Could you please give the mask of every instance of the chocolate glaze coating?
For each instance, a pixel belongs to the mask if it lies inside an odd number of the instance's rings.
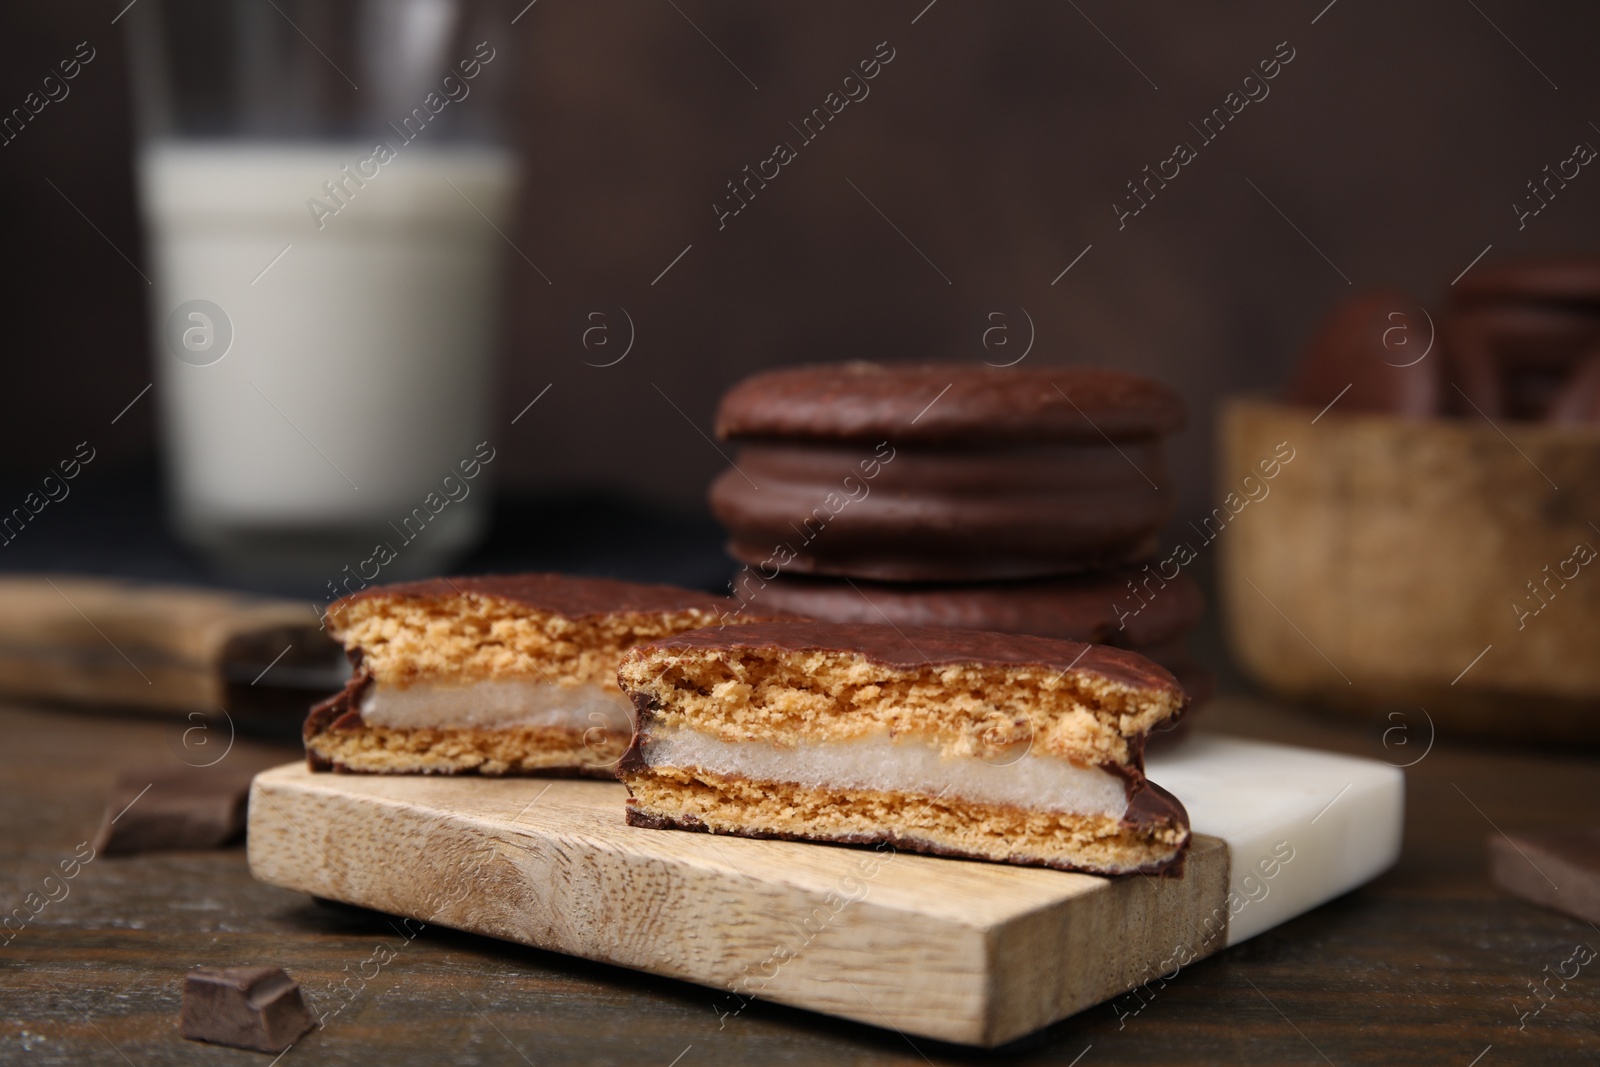
[[[1455,312],[1449,316],[1451,324],[1481,334],[1502,360],[1514,367],[1565,367],[1572,363],[1575,352],[1593,348],[1600,339],[1600,307],[1580,308],[1558,305],[1507,303],[1492,303]]]
[[[1155,783],[1145,780],[1140,788],[1134,791],[1129,798],[1129,806],[1123,818],[1125,824],[1143,827],[1153,827],[1167,825],[1180,825],[1188,829],[1190,822],[1186,809],[1176,797]]]
[[[1203,617],[1204,601],[1198,585],[1182,570],[1146,603],[1129,590],[1128,583],[1144,576],[1137,568],[1075,577],[1028,581],[957,584],[855,582],[781,575],[751,593],[750,606],[828,621],[938,627],[1005,632],[1112,645],[1150,654],[1148,646],[1170,644],[1190,632]],[[1119,625],[1119,606],[1127,624]]]
[[[1600,260],[1551,259],[1491,264],[1473,269],[1451,289],[1453,311],[1443,325],[1449,373],[1460,393],[1452,388],[1444,394],[1449,410],[1459,416],[1574,421],[1568,396],[1584,364],[1600,347]]]
[[[731,533],[730,554],[756,568],[774,557],[784,570],[900,581],[967,581],[1074,573],[1142,558],[1173,509],[1159,441],[1132,442],[1119,446],[1099,442],[951,448],[757,442],[743,446],[735,468],[724,472],[711,484],[711,509]]]
[[[315,736],[331,730],[358,729],[363,725],[359,709],[364,694],[373,681],[370,673],[359,667],[339,692],[313,705],[303,726],[302,737],[306,745],[308,765],[312,771],[335,770],[334,764],[312,751],[310,743]]]
[[[1071,575],[1140,563],[1155,557],[1157,546],[1154,536],[1116,549],[1079,549],[1068,554],[1033,554],[1012,550],[1002,552],[992,543],[968,536],[967,543],[918,550],[887,539],[849,551],[831,543],[828,551],[800,551],[783,568],[801,575],[854,577],[891,582],[982,582]],[[770,570],[776,549],[786,552],[791,543],[735,539],[729,541],[725,549],[733,559],[763,571]]]
[[[1167,436],[1184,426],[1185,411],[1181,398],[1169,388],[1147,378],[1114,369],[1093,367],[994,367],[978,364],[879,364],[852,362],[794,367],[758,374],[739,383],[724,396],[716,418],[717,435],[729,439],[793,439],[816,442],[835,441],[954,444],[1129,441]]]
[[[446,599],[470,595],[516,602],[541,612],[573,619],[619,614],[688,611],[694,609],[721,615],[739,606],[722,597],[666,585],[635,583],[610,579],[547,573],[447,577],[371,587],[339,600],[329,608],[329,615],[335,619],[345,604],[377,598]]]
[[[960,664],[983,666],[1034,666],[1057,672],[1073,671],[1091,674],[1137,689],[1169,693],[1183,700],[1183,691],[1171,673],[1134,652],[1105,646],[1027,635],[934,628],[799,621],[773,621],[740,626],[689,631],[630,649],[624,660],[641,658],[656,650],[757,650],[784,653],[827,651],[852,654],[879,665],[902,670]]]

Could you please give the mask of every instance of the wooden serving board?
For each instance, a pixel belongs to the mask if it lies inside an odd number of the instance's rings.
[[[629,827],[623,821],[623,786],[594,781],[363,776],[312,773],[298,763],[261,773],[251,791],[248,842],[251,871],[266,882],[429,922],[711,986],[726,992],[728,1012],[755,996],[942,1040],[984,1046],[1001,1044],[1172,971],[1366,880],[1393,861],[1399,842],[1400,774],[1381,764],[1289,748],[1200,736],[1166,757],[1189,790],[1173,789],[1249,850],[1230,849],[1226,834],[1197,832],[1182,879],[1102,877],[923,856],[901,851],[754,840]],[[1290,791],[1248,770],[1269,768],[1275,755],[1293,756]],[[1234,780],[1231,797],[1198,796]]]

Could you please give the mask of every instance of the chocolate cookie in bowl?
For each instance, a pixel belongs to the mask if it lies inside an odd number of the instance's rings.
[[[1596,421],[1600,410],[1593,402],[1600,362],[1600,260],[1554,259],[1479,265],[1448,288],[1449,302],[1431,311],[1404,289],[1381,288],[1360,292],[1337,304],[1318,326],[1284,392],[1287,403],[1326,412],[1383,414],[1415,419],[1451,416],[1479,419],[1551,422],[1572,425]]]
[[[1400,289],[1383,288],[1358,293],[1335,307],[1318,327],[1285,391],[1288,402],[1320,411],[1336,404],[1343,412],[1380,412],[1421,419],[1435,415],[1444,403],[1442,365],[1432,318],[1414,296]]]
[[[1449,365],[1458,386],[1446,398],[1460,414],[1497,418],[1582,422],[1582,402],[1562,399],[1582,389],[1583,370],[1600,356],[1600,261],[1574,260],[1529,261],[1484,265],[1452,287],[1452,302],[1445,326]]]
[[[1431,314],[1407,307],[1405,294],[1355,298],[1334,309],[1305,358],[1283,403],[1252,397],[1228,401],[1219,420],[1219,451],[1226,469],[1245,469],[1285,446],[1304,458],[1273,489],[1275,499],[1218,546],[1219,586],[1227,637],[1244,671],[1280,696],[1358,715],[1423,708],[1442,733],[1591,744],[1600,734],[1600,663],[1592,653],[1600,634],[1595,584],[1582,576],[1594,550],[1600,446],[1600,258],[1476,262],[1439,286],[1448,298]],[[1395,326],[1437,325],[1429,347],[1402,353],[1383,346],[1383,321],[1398,313]],[[1409,376],[1408,392],[1365,388],[1373,375]],[[1427,392],[1438,383],[1436,406],[1404,402]]]

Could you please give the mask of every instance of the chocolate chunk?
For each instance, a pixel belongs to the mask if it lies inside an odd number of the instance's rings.
[[[183,1038],[263,1052],[282,1053],[316,1025],[295,983],[280,966],[198,968],[185,976],[179,1028]]]
[[[1412,417],[1435,415],[1441,405],[1440,354],[1431,350],[1436,340],[1430,321],[1413,296],[1399,290],[1379,290],[1354,296],[1337,306],[1317,331],[1286,394],[1289,402],[1320,410],[1337,401],[1339,411],[1347,413],[1387,413]]]
[[[1489,838],[1490,877],[1496,886],[1507,893],[1592,923],[1600,922],[1600,826],[1580,829],[1496,835]]]
[[[741,381],[722,398],[715,424],[720,437],[739,440],[789,439],[801,441],[952,445],[1061,442],[1097,443],[1153,439],[1173,434],[1185,424],[1185,409],[1181,398],[1165,385],[1125,371],[1095,367],[998,368],[971,364],[880,364],[852,362],[795,367],[762,373]]]
[[[162,766],[124,771],[112,785],[94,848],[107,855],[129,855],[146,851],[216,849],[239,839],[244,830],[251,772],[222,766],[199,768]]]

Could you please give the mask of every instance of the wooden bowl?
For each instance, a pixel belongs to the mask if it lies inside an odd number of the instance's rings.
[[[1221,599],[1229,641],[1245,671],[1278,694],[1372,717],[1384,709],[1425,710],[1439,733],[1600,743],[1600,429],[1464,419],[1417,420],[1315,411],[1258,400],[1228,401],[1220,418],[1220,507],[1204,527],[1218,551]],[[1279,459],[1275,477],[1266,480],[1261,461]]]

